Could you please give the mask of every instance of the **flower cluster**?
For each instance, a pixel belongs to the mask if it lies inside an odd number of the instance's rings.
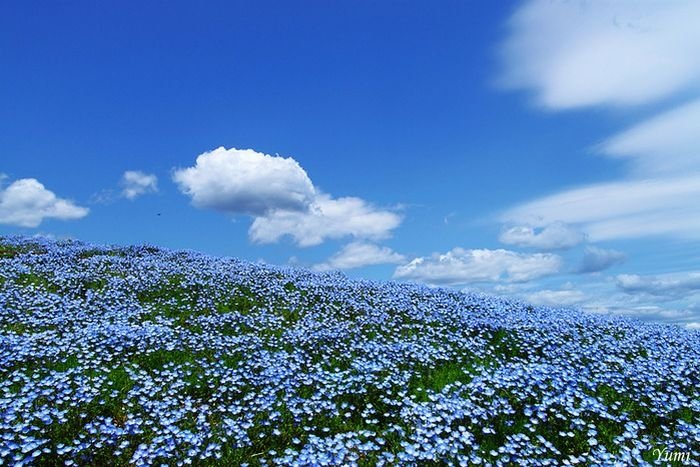
[[[429,463],[452,465],[644,465],[657,463],[654,448],[691,453],[689,464],[700,466],[700,333],[669,326],[587,314],[574,310],[530,306],[520,302],[410,284],[350,280],[340,273],[317,273],[153,247],[105,248],[77,242],[14,238],[0,239],[0,465],[423,465]]]

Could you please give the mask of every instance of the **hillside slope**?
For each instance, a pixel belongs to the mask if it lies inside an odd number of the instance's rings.
[[[302,270],[257,265],[233,259],[150,247],[106,248],[75,242],[0,238],[0,465],[242,465],[444,465],[492,465],[641,464],[684,454],[687,466],[700,463],[700,334],[675,327],[590,315],[570,310],[541,308],[504,300],[409,284],[353,281],[338,273],[317,274]]]

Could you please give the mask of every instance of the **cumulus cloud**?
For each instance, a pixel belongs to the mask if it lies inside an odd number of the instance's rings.
[[[81,207],[68,200],[59,198],[36,179],[30,178],[15,181],[5,188],[0,186],[0,224],[5,224],[23,227],[37,227],[46,219],[70,220],[85,217],[89,212],[88,208]]]
[[[305,171],[294,159],[268,155],[251,150],[227,149],[221,147],[198,156],[195,166],[174,171],[173,178],[182,192],[190,196],[195,207],[212,209],[231,214],[247,214],[254,218],[249,231],[249,238],[256,243],[274,243],[285,237],[291,237],[296,244],[303,247],[317,245],[328,239],[352,238],[375,240],[386,238],[401,222],[401,216],[390,210],[378,208],[362,199],[355,197],[335,198],[318,190],[313,184]]]
[[[290,236],[300,246],[306,247],[320,244],[327,239],[337,239],[349,236],[359,239],[369,239],[376,240],[385,238],[401,223],[401,216],[391,211],[379,209],[359,198],[351,197],[334,198],[325,194],[318,194],[306,211],[276,210],[255,218],[249,230],[250,239],[258,243],[269,243],[276,242],[286,236]]]
[[[583,302],[586,297],[584,293],[578,290],[572,290],[543,290],[524,295],[525,299],[530,303],[537,305],[542,305],[554,307],[559,306],[571,306]]]
[[[491,281],[523,282],[560,272],[563,263],[560,256],[548,253],[524,254],[502,249],[493,250],[485,249],[465,249],[457,247],[444,254],[436,253],[429,257],[419,257],[404,265],[399,266],[394,273],[394,278],[411,280],[442,285],[455,285]]]
[[[500,235],[499,240],[504,244],[548,250],[565,249],[571,248],[581,243],[585,240],[585,236],[577,230],[567,225],[560,222],[556,222],[537,230],[528,226],[516,226],[505,229]]]
[[[122,191],[122,196],[128,199],[132,200],[144,194],[156,192],[158,191],[157,182],[157,178],[154,174],[149,174],[139,171],[125,171],[121,179]]]
[[[700,3],[694,0],[658,1],[636,1],[618,0],[594,2],[579,0],[530,0],[516,11],[509,21],[509,34],[503,45],[504,70],[501,80],[508,87],[533,91],[539,103],[548,108],[559,109],[599,105],[634,105],[655,101],[696,85],[700,77],[700,62],[697,58],[697,51],[700,47],[700,30],[697,26],[697,20],[700,16]]]
[[[341,269],[343,270],[357,268],[370,265],[385,264],[396,264],[405,261],[405,257],[389,248],[366,242],[354,242],[345,246],[339,251],[329,258],[326,262],[316,265],[314,269],[322,271],[334,269]]]
[[[610,249],[604,249],[593,246],[587,246],[584,251],[584,255],[577,272],[582,273],[590,273],[602,271],[622,262],[625,260],[625,254],[619,251]]]
[[[220,147],[212,151],[203,153],[197,157],[195,166],[173,171],[173,178],[182,192],[191,197],[193,205],[199,208],[208,208],[232,214],[246,214],[254,216],[262,216],[276,210],[295,211],[305,211],[314,199],[315,189],[306,172],[294,159],[268,155],[249,149],[241,149]]]
[[[649,275],[621,274],[616,277],[616,284],[618,288],[629,294],[647,294],[675,299],[682,298],[695,293],[700,293],[700,272],[694,272],[677,273],[673,273],[658,275]]]

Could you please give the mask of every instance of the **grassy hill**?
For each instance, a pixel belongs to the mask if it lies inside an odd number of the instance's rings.
[[[571,310],[534,307],[518,302],[408,284],[348,280],[344,275],[258,265],[232,259],[149,247],[107,248],[72,242],[0,237],[0,465],[555,465],[570,464],[626,465],[675,459],[677,464],[696,465],[700,462],[700,333],[669,326],[591,315]]]

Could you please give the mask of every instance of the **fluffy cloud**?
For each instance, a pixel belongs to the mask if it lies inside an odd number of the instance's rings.
[[[659,180],[631,180],[596,184],[565,191],[511,208],[501,215],[501,221],[508,223],[518,223],[545,226],[558,221],[579,225],[592,241],[633,238],[654,235],[667,235],[700,240],[700,200],[700,175],[694,174]]]
[[[305,211],[314,199],[315,191],[313,184],[304,170],[294,159],[268,155],[249,149],[241,149],[220,147],[212,151],[203,153],[197,157],[195,166],[177,170],[173,174],[173,178],[182,192],[191,197],[193,205],[199,208],[208,208],[232,214],[247,214],[255,216],[262,216],[276,210],[295,211]]]
[[[249,230],[249,238],[256,243],[274,243],[289,235],[299,246],[307,247],[320,244],[327,239],[337,239],[347,237],[376,240],[386,238],[401,222],[401,216],[389,210],[380,209],[359,198],[353,197],[335,198],[316,189],[305,171],[294,159],[267,155],[252,150],[226,149],[222,147],[198,156],[195,166],[174,171],[173,178],[183,192],[189,195],[196,207],[213,209],[231,214],[246,214],[255,218]]]
[[[624,261],[625,257],[624,253],[615,250],[598,248],[594,246],[589,246],[585,248],[583,259],[577,271],[581,273],[589,273],[598,272],[609,268]]]
[[[506,86],[534,91],[538,102],[547,107],[557,109],[599,105],[632,105],[655,101],[694,86],[700,78],[700,62],[697,58],[697,51],[700,47],[700,30],[697,26],[697,19],[700,15],[700,3],[694,0],[658,1],[639,1],[615,0],[602,2],[551,0],[531,0],[516,11],[509,21],[509,35],[503,46],[504,69],[502,81]]]
[[[508,228],[501,233],[499,240],[505,244],[549,250],[572,248],[585,240],[585,236],[577,230],[560,222],[557,222],[546,226],[542,229],[538,231],[528,226],[516,226]]]
[[[577,304],[583,302],[586,297],[584,293],[578,290],[543,290],[525,295],[525,298],[527,302],[538,305],[553,306],[568,306]]]
[[[696,293],[700,293],[700,272],[688,272],[686,273],[673,273],[658,275],[645,275],[624,274],[616,276],[616,283],[618,287],[625,292],[631,294],[647,294],[664,297],[672,299],[678,299]]]
[[[434,254],[429,257],[420,257],[400,266],[395,270],[394,277],[400,279],[414,280],[428,283],[444,285],[454,285],[488,281],[501,281],[522,282],[557,273],[562,268],[562,259],[557,255],[546,253],[526,254],[500,249],[495,250],[483,249],[470,249],[455,248],[444,254]]]
[[[354,242],[345,246],[335,254],[329,258],[327,262],[316,265],[314,269],[322,271],[334,269],[352,269],[370,265],[385,264],[395,264],[405,261],[405,257],[398,253],[387,247],[381,247],[375,244],[363,242]]]
[[[147,193],[158,191],[157,184],[157,178],[155,175],[149,174],[139,171],[127,171],[123,174],[121,183],[122,187],[122,195],[128,199],[132,200]]]
[[[17,180],[5,188],[0,187],[0,224],[6,224],[24,227],[38,227],[44,219],[50,218],[64,220],[78,219],[87,216],[89,209],[75,205],[71,201],[59,198],[36,179],[30,178]]]
[[[336,239],[348,236],[360,239],[380,239],[388,237],[391,231],[401,223],[401,217],[393,212],[376,208],[363,200],[355,197],[346,197],[335,199],[325,194],[319,194],[306,211],[275,210],[263,216],[256,217],[249,230],[250,239],[258,243],[273,243],[285,236],[291,236],[298,245],[303,247],[317,245],[328,239]]]

